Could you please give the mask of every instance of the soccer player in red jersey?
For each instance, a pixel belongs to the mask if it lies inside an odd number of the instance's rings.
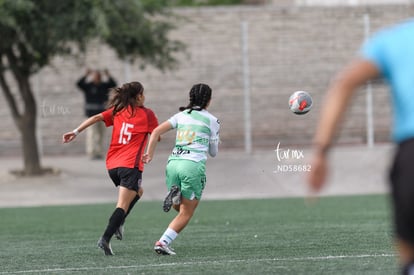
[[[121,241],[123,233],[123,225],[126,217],[142,195],[143,191],[141,186],[142,174],[144,167],[142,160],[142,156],[147,143],[148,136],[158,124],[157,118],[152,110],[144,107],[144,103],[145,99],[143,86],[138,82],[131,82],[112,90],[108,109],[83,121],[76,129],[63,135],[63,143],[68,143],[75,139],[78,134],[90,126],[100,121],[104,121],[106,127],[113,126],[111,142],[107,153],[106,164],[110,178],[119,189],[118,200],[115,210],[111,216],[106,229],[103,235],[98,242],[98,247],[102,249],[106,255],[114,255],[110,243],[111,238],[114,234]]]

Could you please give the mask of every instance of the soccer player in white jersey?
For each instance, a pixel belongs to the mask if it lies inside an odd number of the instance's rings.
[[[167,212],[173,207],[178,213],[159,240],[155,244],[154,249],[158,254],[169,255],[177,254],[170,248],[170,244],[185,227],[191,219],[200,200],[206,182],[205,165],[207,157],[207,153],[214,158],[218,152],[219,134],[220,125],[218,119],[206,110],[210,103],[211,99],[211,88],[205,84],[196,84],[191,89],[189,95],[189,104],[185,107],[181,107],[179,112],[153,130],[148,146],[147,151],[143,157],[143,162],[148,163],[152,160],[156,145],[158,140],[161,135],[172,129],[177,129],[175,146],[169,158],[166,168],[166,183],[169,191],[164,201],[163,210]]]

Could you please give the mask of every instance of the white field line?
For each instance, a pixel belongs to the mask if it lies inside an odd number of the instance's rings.
[[[0,274],[18,274],[37,273],[60,272],[85,271],[108,270],[112,270],[152,268],[165,267],[178,266],[209,265],[223,264],[234,263],[245,263],[268,262],[298,261],[319,261],[339,259],[366,258],[393,257],[397,256],[394,254],[364,254],[360,255],[330,255],[326,256],[306,257],[278,258],[254,259],[226,260],[217,260],[203,261],[166,263],[156,264],[131,265],[125,266],[118,266],[96,267],[75,267],[61,268],[43,269],[31,270],[9,271],[4,271],[0,272]]]

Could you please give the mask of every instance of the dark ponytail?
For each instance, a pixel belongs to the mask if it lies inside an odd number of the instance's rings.
[[[131,111],[132,111],[131,116],[133,116],[137,105],[137,96],[143,93],[144,89],[141,83],[137,82],[129,82],[131,83],[126,83],[119,87],[112,89],[110,99],[108,105],[109,109],[113,107],[113,117],[119,112],[126,108],[130,107]]]
[[[205,108],[206,108],[211,98],[212,91],[210,87],[206,84],[200,83],[201,84],[197,84],[193,85],[189,93],[189,104],[185,107],[180,107],[179,110],[182,111],[189,109],[187,113],[191,113],[194,110],[200,111]]]

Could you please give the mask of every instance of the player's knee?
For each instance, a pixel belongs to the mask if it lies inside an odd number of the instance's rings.
[[[189,208],[180,207],[179,212],[179,216],[180,214],[183,218],[188,220],[191,219],[195,211],[195,209]]]
[[[116,208],[120,208],[124,210],[125,214],[127,212],[129,207],[129,203],[123,202],[119,202],[118,204],[117,202]]]

